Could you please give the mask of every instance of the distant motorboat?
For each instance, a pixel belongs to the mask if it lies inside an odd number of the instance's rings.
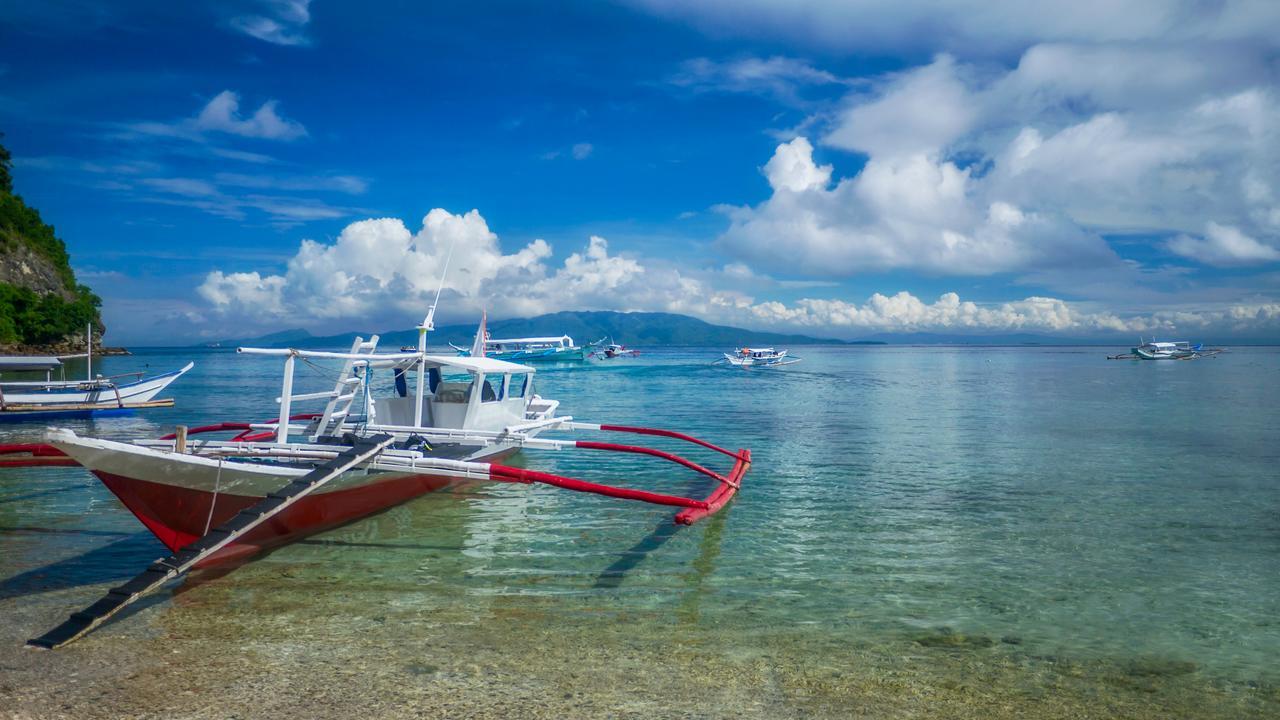
[[[635,357],[640,355],[640,351],[613,342],[611,337],[609,343],[598,347],[592,354],[595,357],[601,359],[612,359],[622,357]]]
[[[745,347],[737,349],[733,354],[724,353],[722,358],[715,363],[725,363],[738,367],[771,367],[798,363],[802,358],[789,357],[786,349],[779,350],[771,347],[767,348],[752,348]]]
[[[569,335],[556,337],[539,337],[504,339],[485,339],[485,355],[490,358],[512,362],[568,361],[575,362],[585,361],[599,342],[586,346],[577,346]],[[472,349],[451,345],[457,351],[459,356],[468,357],[472,355]]]

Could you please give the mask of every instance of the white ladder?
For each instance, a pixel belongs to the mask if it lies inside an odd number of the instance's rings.
[[[342,426],[346,421],[357,398],[361,395],[368,377],[370,368],[365,363],[357,367],[357,360],[349,357],[344,364],[333,391],[323,394],[330,398],[310,440],[314,442],[325,436],[335,437],[340,435]],[[373,355],[380,337],[374,334],[367,342],[357,335],[349,352],[354,355]]]

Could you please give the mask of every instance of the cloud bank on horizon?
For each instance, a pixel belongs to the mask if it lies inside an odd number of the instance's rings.
[[[390,323],[421,315],[442,287],[451,312],[477,314],[482,310],[504,317],[530,316],[569,309],[599,309],[687,313],[715,321],[835,331],[1001,331],[1065,333],[1157,332],[1215,327],[1243,333],[1280,323],[1280,303],[1234,305],[1214,311],[1152,313],[1122,318],[1110,312],[1085,310],[1057,298],[1039,297],[981,306],[948,292],[929,304],[904,291],[888,297],[877,293],[861,304],[835,300],[803,299],[791,306],[775,301],[759,301],[743,291],[719,289],[727,283],[766,286],[772,281],[743,266],[728,266],[717,272],[690,274],[668,264],[610,254],[606,239],[596,236],[556,267],[551,267],[552,247],[540,238],[513,253],[504,254],[497,237],[477,210],[458,215],[439,208],[430,211],[415,234],[400,219],[368,219],[349,224],[331,245],[304,239],[282,275],[212,270],[196,291],[219,313],[266,322],[307,316]],[[793,146],[784,144],[778,151],[785,157]]]
[[[518,137],[558,100],[568,107],[550,122],[558,131],[521,144],[529,166],[510,158],[512,183],[502,192],[530,194],[525,213],[553,212],[537,185],[557,174],[587,178],[579,193],[611,164],[654,179],[621,188],[658,206],[635,229],[591,221],[597,206],[568,200],[554,211],[576,219],[509,229],[515,214],[504,196],[460,193],[452,187],[505,172],[498,164],[459,179],[445,172],[398,194],[394,212],[382,205],[392,183],[375,172],[316,168],[311,155],[346,141],[365,155],[407,153],[422,133],[358,140],[332,118],[353,107],[355,127],[387,127],[396,112],[360,83],[334,89],[354,96],[344,107],[308,106],[286,86],[249,89],[229,80],[138,119],[104,123],[106,136],[156,149],[144,160],[76,164],[66,157],[18,158],[29,169],[76,170],[118,201],[184,210],[280,234],[263,257],[208,258],[180,297],[182,332],[221,337],[231,325],[406,325],[423,314],[452,247],[445,297],[453,312],[521,316],[568,309],[659,310],[692,314],[707,320],[852,338],[877,331],[1034,332],[1076,336],[1197,332],[1280,339],[1280,13],[1280,3],[1250,0],[1130,0],[1039,5],[1003,0],[624,0],[626,29],[643,20],[705,36],[623,82],[608,74],[610,53],[587,47],[575,81],[591,88],[591,72],[601,72],[600,87],[537,98],[493,128],[469,129],[465,106],[441,101],[439,109],[459,116],[445,137],[476,150],[502,133]],[[670,213],[675,176],[697,157],[693,174],[736,159],[704,137],[705,150],[668,131],[662,144],[627,147],[622,137],[645,136],[644,123],[622,126],[613,138],[596,114],[622,124],[648,104],[667,115],[683,107],[713,109],[715,120],[770,141],[734,179],[719,175],[720,197],[702,207]],[[308,0],[254,0],[224,11],[218,31],[249,43],[242,65],[284,69],[356,41],[334,33],[333,7]],[[427,175],[448,160],[434,147],[421,155]],[[399,220],[428,210],[419,227]],[[628,221],[647,210],[615,211]],[[609,99],[588,107],[591,91]],[[672,172],[644,175],[645,164]],[[442,51],[466,55],[463,42]]]

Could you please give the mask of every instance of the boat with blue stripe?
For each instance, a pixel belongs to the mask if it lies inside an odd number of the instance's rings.
[[[593,343],[586,346],[578,346],[569,335],[554,337],[540,337],[505,339],[485,339],[485,357],[512,362],[540,362],[557,361],[580,362],[585,361],[599,343]],[[451,345],[461,357],[470,357],[473,353],[472,349]]]

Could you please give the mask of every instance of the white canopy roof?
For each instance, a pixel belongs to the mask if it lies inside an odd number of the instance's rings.
[[[517,373],[532,373],[537,371],[533,367],[486,357],[476,358],[463,356],[422,354],[415,351],[406,351],[395,353],[357,353],[275,348],[242,348],[237,348],[237,353],[286,357],[291,355],[302,358],[350,360],[376,367],[411,367],[421,358],[431,365],[442,367],[453,367],[473,372],[482,372],[488,374]]]
[[[435,364],[441,366],[454,367],[474,372],[481,372],[487,374],[520,373],[535,373],[535,368],[529,366],[486,357],[477,358],[452,355],[425,355],[424,359],[430,364]]]
[[[47,356],[0,356],[0,371],[10,371],[49,370],[60,367],[62,363],[57,357]]]

